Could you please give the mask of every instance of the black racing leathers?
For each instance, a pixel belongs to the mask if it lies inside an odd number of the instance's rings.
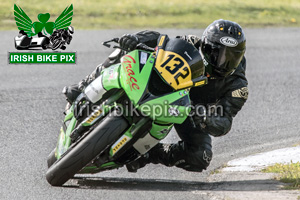
[[[206,120],[202,131],[214,136],[220,136],[224,135],[229,132],[232,124],[232,119],[238,112],[242,107],[246,101],[248,96],[248,91],[247,87],[248,83],[245,75],[246,65],[246,61],[245,56],[233,74],[225,78],[209,78],[208,85],[201,87],[195,87],[191,89],[190,93],[190,97],[194,105],[199,104],[205,105],[208,110]],[[148,30],[135,33],[141,43],[144,43],[151,47],[155,47],[157,43],[160,33],[153,31],[146,31]],[[191,35],[185,36],[177,36],[191,43],[199,50],[201,41],[198,37]]]
[[[245,75],[246,60],[244,58],[236,70],[232,75],[225,78],[214,79],[210,78],[207,86],[191,88],[190,97],[194,105],[199,104],[205,105],[207,109],[206,120],[201,127],[194,128],[189,118],[185,120],[183,124],[175,124],[175,128],[182,141],[175,144],[159,144],[149,151],[149,162],[154,163],[160,163],[169,166],[175,166],[190,171],[195,171],[200,172],[208,167],[213,155],[210,135],[215,136],[221,136],[226,134],[230,131],[233,119],[233,118],[243,106],[248,97],[247,82]],[[142,160],[136,162],[146,162]]]
[[[155,164],[160,163],[169,166],[175,166],[190,171],[197,171],[199,172],[208,167],[212,158],[212,148],[210,135],[215,136],[221,136],[227,134],[231,129],[233,118],[243,106],[248,97],[247,80],[245,76],[246,64],[246,60],[244,57],[235,72],[226,78],[218,78],[210,77],[207,85],[200,87],[195,87],[190,90],[190,97],[193,105],[201,104],[207,108],[206,117],[205,122],[201,124],[201,127],[194,128],[189,117],[183,124],[177,125],[176,123],[175,128],[182,141],[175,144],[164,144],[160,143],[150,150],[148,156],[144,156],[133,163],[131,167],[126,167],[130,171],[136,171],[136,169],[141,167],[150,162]],[[161,33],[146,30],[135,34],[138,38],[139,42],[154,48]],[[199,38],[195,36],[187,35],[189,36],[177,36],[191,43],[198,49],[199,49],[201,42]],[[100,74],[101,66],[100,66],[90,75],[79,84],[84,85],[88,84]]]

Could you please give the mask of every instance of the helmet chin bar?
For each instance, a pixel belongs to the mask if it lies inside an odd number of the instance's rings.
[[[210,77],[219,78],[224,78],[233,74],[236,70],[236,68],[233,69],[232,72],[228,73],[230,72],[227,72],[226,75],[222,75],[225,74],[221,72],[217,70],[216,70],[214,66],[206,61],[204,57],[203,60],[203,61],[205,68],[205,73],[209,74]]]
[[[200,47],[199,52],[202,58],[204,66],[205,66],[205,74],[208,74],[209,76],[213,76],[212,71],[213,66],[208,63],[205,58],[202,52],[201,53],[201,49]]]

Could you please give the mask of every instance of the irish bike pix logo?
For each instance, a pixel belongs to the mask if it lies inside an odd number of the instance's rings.
[[[76,64],[76,57],[75,52],[61,52],[61,50],[66,50],[67,46],[71,43],[73,37],[72,36],[74,33],[74,27],[71,25],[73,13],[73,4],[67,6],[61,14],[56,18],[54,22],[50,21],[50,13],[38,13],[36,22],[32,20],[19,5],[14,4],[14,15],[15,21],[19,31],[19,33],[14,39],[14,45],[17,50],[26,50],[26,52],[9,52],[9,63],[12,64],[41,63],[65,63]],[[48,51],[43,52],[43,50],[50,50],[50,52]]]

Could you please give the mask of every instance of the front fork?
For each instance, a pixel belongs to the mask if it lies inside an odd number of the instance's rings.
[[[102,119],[109,113],[111,109],[115,108],[115,104],[113,104],[125,94],[124,90],[118,90],[109,97],[100,105],[95,108],[91,114],[87,117],[79,124],[74,114],[74,107],[75,103],[72,105],[70,109],[66,111],[66,115],[63,124],[62,128],[61,128],[56,149],[55,156],[58,159],[67,151],[71,144],[78,140],[79,137],[90,128],[98,121]]]
[[[117,161],[121,163],[125,164],[134,160],[140,156],[145,154],[152,148],[168,135],[174,124],[159,124],[153,121],[147,117],[142,117],[137,123],[133,123],[129,129],[110,147],[109,156],[111,161]]]

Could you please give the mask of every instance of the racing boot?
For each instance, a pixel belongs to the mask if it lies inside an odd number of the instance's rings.
[[[141,168],[150,163],[157,164],[162,164],[169,167],[179,164],[183,161],[180,160],[184,159],[184,153],[182,145],[184,145],[183,144],[184,143],[180,142],[176,144],[166,144],[160,143],[153,147],[149,152],[142,156],[138,159],[126,165],[127,170],[130,172],[137,172],[137,170]]]
[[[210,149],[204,149],[201,145],[196,147],[191,146],[182,141],[174,144],[164,144],[160,143],[151,149],[149,152],[138,159],[126,165],[128,172],[135,172],[139,169],[150,163],[157,164],[162,164],[169,167],[176,166],[176,167],[184,169],[188,171],[201,172],[209,166],[212,157],[212,153]]]
[[[69,86],[65,86],[62,91],[62,92],[65,96],[67,101],[71,104],[73,103],[81,92],[81,90],[79,89],[77,84],[76,84]]]
[[[89,75],[88,75],[82,80],[77,84],[72,85],[70,86],[66,86],[64,87],[62,92],[66,97],[67,101],[71,104],[75,101],[78,96],[88,84],[89,84],[99,76],[100,76],[102,69],[103,65],[101,64],[96,67],[96,69]]]

